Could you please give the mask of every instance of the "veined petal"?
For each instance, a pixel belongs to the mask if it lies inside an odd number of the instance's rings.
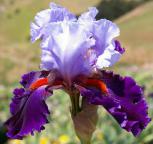
[[[86,88],[79,86],[77,86],[77,87],[81,93],[82,96],[85,96],[90,104],[101,105],[115,118],[122,128],[123,128],[128,131],[134,133],[132,134],[136,136],[140,134],[143,129],[147,126],[150,121],[150,118],[149,118],[147,113],[148,109],[147,104],[144,97],[143,92],[140,86],[138,86],[134,80],[130,77],[122,77],[111,72],[102,71],[101,75],[102,73],[101,79],[106,85],[109,92],[108,93],[104,95],[101,91],[96,88],[90,87]]]
[[[89,11],[84,13],[79,17],[78,21],[65,9],[58,5],[51,3],[51,15],[54,14],[51,18],[49,22],[43,26],[43,30],[41,30],[41,34],[43,37],[41,44],[42,49],[41,66],[40,64],[41,69],[46,70],[57,69],[62,76],[69,81],[75,76],[80,74],[84,74],[88,75],[95,68],[100,68],[107,67],[111,66],[118,61],[121,56],[123,51],[118,41],[116,41],[113,39],[119,35],[119,29],[115,24],[108,20],[103,19],[96,21],[95,17],[98,11],[95,7],[89,8]],[[39,14],[37,19],[41,21]],[[40,21],[38,25],[42,25]],[[55,20],[52,19],[55,18]]]
[[[38,13],[37,14],[35,17],[35,21],[33,24],[32,22],[30,26],[31,28],[30,32],[31,34],[31,41],[33,42],[41,37],[42,36],[41,32],[44,25],[45,27],[45,24],[49,23],[50,19],[50,16],[51,10],[49,9],[45,10],[44,10]]]
[[[6,121],[5,125],[6,125],[8,129],[7,136],[11,138],[14,138],[21,139],[25,136],[30,133],[33,134],[35,130],[39,132],[44,129],[44,127],[43,125],[47,123],[47,116],[49,113],[48,107],[47,106],[45,102],[46,97],[50,95],[50,93],[45,90],[46,86],[43,86],[32,92],[28,91],[21,93],[18,92],[19,95],[15,95],[14,99],[11,105],[12,109],[14,106],[14,110],[12,112],[12,116]],[[18,103],[15,103],[16,102]]]
[[[76,16],[68,11],[67,9],[63,7],[52,2],[50,4],[51,11],[52,9],[51,18],[51,22],[56,22],[66,20],[75,21],[76,20]]]
[[[96,42],[96,44],[94,48],[92,49],[94,49],[97,56],[97,60],[96,64],[97,68],[100,68],[107,67],[111,66],[118,61],[121,56],[121,55],[123,52],[123,51],[120,53],[118,50],[122,50],[119,42],[114,40],[115,38],[115,37],[119,36],[120,31],[116,24],[108,20],[104,19],[102,19],[98,21],[95,20],[95,17],[98,12],[99,11],[95,8],[90,8],[88,12],[84,13],[79,17],[78,22],[85,26],[84,27],[84,28],[92,33],[92,37],[95,38]]]
[[[63,76],[63,77],[67,77],[71,78],[81,73],[88,73],[89,69],[91,68],[89,60],[90,57],[87,56],[88,51],[94,44],[95,46],[95,41],[92,37],[91,39],[91,34],[85,30],[83,28],[79,23],[67,21],[65,21],[62,23],[51,24],[48,29],[52,29],[52,33],[51,31],[50,36],[43,40],[42,49],[42,53],[43,53],[42,57],[42,61],[41,68],[49,70],[53,68],[48,66],[56,66],[54,68],[59,70]],[[48,57],[46,60],[46,55],[43,54],[46,53]],[[47,27],[46,30],[48,31]]]
[[[97,56],[97,59],[96,66],[101,69],[101,68],[106,67],[112,66],[114,64],[120,59],[122,53],[118,52],[119,46],[121,49],[121,47],[118,42],[118,41],[113,40],[115,39],[115,37],[119,36],[120,31],[116,24],[108,20],[104,19],[97,21],[94,19],[97,13],[98,12],[94,9],[91,9],[80,17],[78,20],[78,22],[85,26],[84,27],[84,28],[92,33],[92,37],[95,38],[96,42],[94,49]]]
[[[94,35],[96,39],[96,44],[95,48],[97,52],[97,57],[98,55],[96,66],[99,68],[107,67],[111,66],[118,61],[121,56],[121,54],[117,51],[115,49],[115,45],[114,41],[115,37],[119,36],[119,29],[116,24],[115,24],[108,20],[102,19],[98,21],[97,21],[96,25],[95,23]]]
[[[56,3],[51,3],[50,5],[50,9],[47,9],[42,11],[36,14],[35,19],[33,23],[31,23],[31,38],[32,42],[33,42],[43,36],[43,28],[49,24],[50,23],[58,22],[59,21],[68,20],[72,21],[76,20],[75,16],[67,10],[67,9],[55,4]]]
[[[91,7],[88,9],[90,10],[82,14],[81,15],[78,19],[78,21],[83,22],[87,21],[91,21],[96,20],[95,18],[98,12],[99,11],[95,8],[97,7]]]
[[[109,67],[113,65],[120,59],[121,55],[119,52],[110,48],[106,48],[108,49],[104,50],[103,54],[99,56],[96,63],[96,67],[100,69],[105,67]],[[112,48],[112,45],[111,46]]]
[[[120,42],[116,40],[112,42],[114,42],[114,43],[104,51],[104,53],[98,57],[96,65],[98,69],[99,68],[100,69],[104,67],[109,67],[113,65],[118,61],[119,61],[120,58],[125,51],[125,49],[121,47]]]

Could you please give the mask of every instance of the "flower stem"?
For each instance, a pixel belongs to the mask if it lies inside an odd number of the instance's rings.
[[[71,112],[74,117],[78,112],[80,112],[80,108],[81,110],[80,106],[79,101],[80,103],[80,94],[76,91],[69,91],[69,93],[71,101],[72,109],[71,107]]]

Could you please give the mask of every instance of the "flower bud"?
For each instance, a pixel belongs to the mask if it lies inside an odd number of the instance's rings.
[[[74,117],[72,114],[72,118],[73,120],[74,126],[76,133],[82,144],[90,144],[90,143],[92,136],[93,132],[95,131],[98,118],[97,109],[98,107],[94,105],[88,104],[86,100],[83,97],[82,102],[82,108],[80,112],[78,112]]]

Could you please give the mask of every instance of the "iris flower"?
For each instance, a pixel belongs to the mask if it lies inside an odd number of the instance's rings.
[[[25,136],[31,133],[32,135],[35,131],[39,132],[44,129],[44,125],[48,122],[47,117],[50,113],[45,102],[48,97],[52,96],[54,89],[61,89],[70,95],[71,103],[71,109],[70,109],[77,135],[81,137],[81,133],[86,136],[85,129],[84,131],[81,127],[82,122],[84,127],[89,128],[87,134],[90,130],[90,124],[88,125],[92,118],[97,110],[97,106],[103,106],[108,112],[118,123],[120,127],[131,133],[135,136],[138,136],[150,121],[150,119],[147,112],[148,108],[142,88],[135,81],[132,77],[127,76],[123,77],[110,71],[105,70],[106,68],[115,64],[121,57],[125,50],[116,39],[120,32],[118,26],[114,23],[105,19],[95,20],[98,10],[94,7],[89,8],[89,10],[77,18],[74,14],[70,13],[67,9],[53,3],[51,3],[50,8],[37,13],[34,20],[31,24],[31,39],[34,43],[37,39],[41,39],[41,43],[40,46],[42,51],[41,58],[40,71],[33,71],[23,75],[20,82],[22,88],[16,88],[13,93],[14,96],[10,105],[11,116],[5,123],[8,129],[7,136],[14,139],[21,139]]]

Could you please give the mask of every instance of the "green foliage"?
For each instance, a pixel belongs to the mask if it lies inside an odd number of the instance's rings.
[[[2,144],[6,142],[7,142],[8,138],[6,136],[6,129],[4,128],[2,123],[0,123],[0,144]]]

